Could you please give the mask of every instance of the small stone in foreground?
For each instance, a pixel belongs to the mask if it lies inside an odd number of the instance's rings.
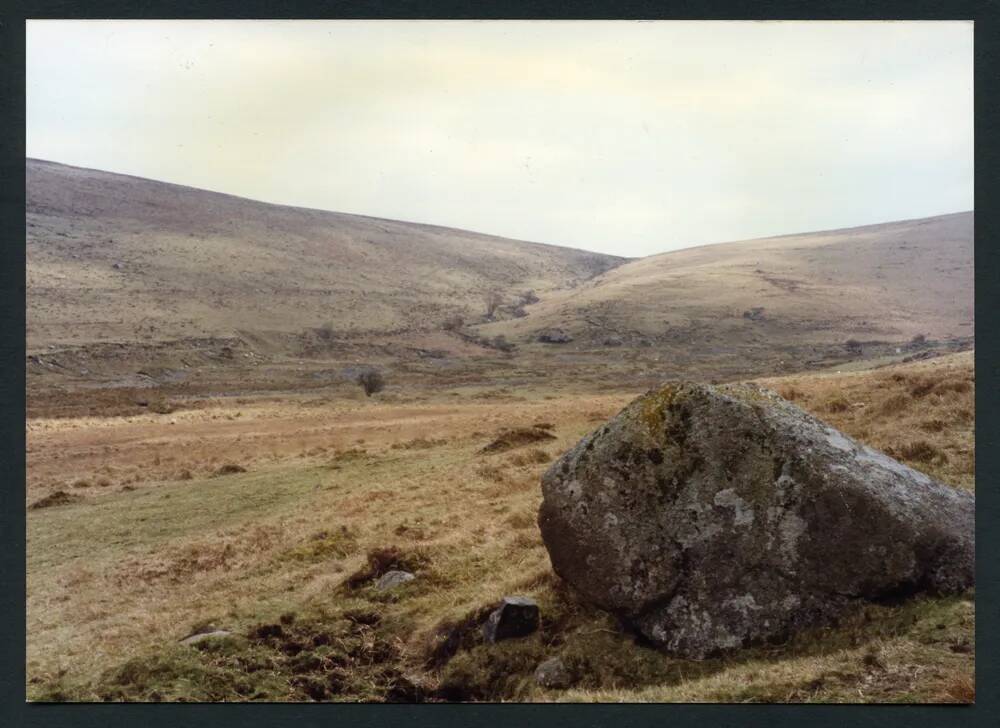
[[[376,585],[377,591],[387,591],[395,588],[415,579],[415,575],[409,572],[400,570],[393,570],[387,572],[380,577]]]
[[[536,631],[539,625],[539,610],[537,605],[531,598],[516,596],[508,596],[503,599],[499,607],[491,613],[484,625],[484,636],[487,642],[492,643],[505,639],[525,636]]]
[[[540,663],[536,669],[534,675],[537,684],[545,688],[560,689],[568,688],[572,683],[572,676],[561,658],[554,657]]]

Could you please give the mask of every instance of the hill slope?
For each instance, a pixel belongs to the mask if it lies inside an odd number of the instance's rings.
[[[735,346],[843,343],[846,339],[902,341],[918,334],[940,339],[974,335],[973,263],[973,212],[846,229],[696,247],[636,260],[609,271],[572,290],[561,291],[529,309],[527,318],[487,325],[485,330],[528,342],[549,327],[561,328],[576,338],[575,346],[616,338],[626,343],[637,341],[659,345],[698,345],[704,349]]]
[[[624,261],[613,256],[501,238],[453,229],[269,204],[156,181],[28,159],[27,164],[27,334],[29,351],[51,344],[77,344],[104,341],[164,340],[247,331],[296,331],[329,323],[336,332],[385,331],[438,324],[449,315],[481,316],[488,293],[499,290],[509,303],[529,289],[544,292],[573,286]]]

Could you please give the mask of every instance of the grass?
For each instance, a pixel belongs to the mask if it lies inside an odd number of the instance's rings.
[[[443,700],[961,702],[974,697],[974,607],[971,595],[860,607],[835,627],[801,634],[787,644],[749,649],[719,660],[681,661],[642,646],[607,614],[581,601],[553,574],[535,522],[540,496],[537,480],[550,462],[629,398],[607,397],[522,392],[522,400],[468,399],[460,405],[363,403],[344,410],[280,406],[288,454],[275,460],[253,460],[247,472],[213,476],[228,454],[211,468],[189,469],[190,479],[145,479],[135,491],[90,488],[81,501],[28,512],[28,693],[32,700]],[[864,441],[882,447],[924,442],[948,460],[927,459],[920,448],[900,452],[914,465],[963,488],[973,485],[972,448],[972,383],[966,392],[954,382],[971,381],[971,358],[833,377],[796,377],[773,384],[794,392],[796,402]],[[531,596],[541,605],[542,629],[528,638],[486,646],[479,627],[492,604],[510,593]],[[542,417],[554,439],[494,452],[481,450],[500,432],[528,426]],[[565,691],[541,689],[531,677],[538,662],[560,656],[574,674],[574,685]],[[241,436],[269,443],[267,411],[241,403]],[[418,577],[395,591],[377,592],[373,582],[385,569],[405,567]],[[192,647],[178,644],[180,639],[209,622],[233,635]],[[314,423],[330,419],[356,423],[333,439]],[[191,450],[185,439],[158,448],[163,461]],[[885,415],[880,405],[893,396],[909,398],[896,415]],[[830,413],[825,404],[839,394],[851,407]]]
[[[974,461],[975,377],[972,351],[941,358],[872,370],[831,375],[808,375],[758,380],[825,421],[852,436],[944,482],[972,489],[975,481]]]

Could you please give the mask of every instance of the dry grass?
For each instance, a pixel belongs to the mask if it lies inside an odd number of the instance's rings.
[[[74,449],[89,451],[87,478],[111,466],[114,479],[140,477],[133,492],[87,487],[79,502],[28,512],[28,688],[31,699],[128,700],[428,700],[917,701],[961,702],[973,696],[974,608],[971,596],[913,600],[899,606],[868,605],[834,628],[803,634],[787,644],[751,649],[725,659],[700,662],[676,660],[638,645],[606,614],[578,600],[553,574],[536,526],[540,473],[593,426],[592,414],[617,412],[629,396],[559,392],[521,390],[521,401],[449,397],[417,403],[346,403],[317,408],[290,402],[239,403],[243,417],[229,421],[221,404],[208,412],[178,412],[178,425],[76,419],[28,431],[34,465],[51,474]],[[960,487],[974,487],[971,355],[843,376],[803,376],[774,381],[804,407],[875,447],[900,447],[911,464]],[[483,645],[478,627],[488,607],[507,594],[531,595],[542,606],[542,628],[535,636],[494,646]],[[553,420],[547,447],[482,455],[483,430],[526,428],[543,418]],[[561,655],[577,676],[573,688],[563,692],[540,689],[531,678],[538,661]],[[176,641],[207,622],[233,632],[233,638],[203,649],[183,647]],[[397,591],[379,593],[371,585],[378,574],[402,565],[418,577]],[[932,378],[935,384],[892,417],[879,407],[891,396],[907,396]],[[212,472],[237,458],[250,470],[213,479]],[[333,466],[304,453],[319,447],[340,451]],[[828,413],[825,404],[840,394],[852,407]],[[921,441],[948,459],[927,458]],[[423,439],[434,446],[392,447]],[[155,453],[164,465],[148,467]],[[187,469],[192,479],[173,478]]]
[[[974,439],[975,377],[972,351],[930,360],[853,373],[798,376],[758,380],[782,393],[794,393],[793,402],[850,435],[942,481],[971,489],[974,485]]]
[[[557,438],[545,429],[534,427],[517,427],[515,428],[506,428],[500,431],[492,441],[481,449],[481,453],[495,453],[517,448],[543,441],[553,440]]]

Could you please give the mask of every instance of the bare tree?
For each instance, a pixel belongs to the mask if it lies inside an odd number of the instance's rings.
[[[335,331],[334,324],[330,321],[326,321],[317,329],[317,333],[320,339],[324,341],[330,341],[333,337]]]
[[[356,382],[363,388],[365,393],[368,397],[383,390],[385,385],[384,379],[382,375],[377,369],[369,368],[359,373],[356,378]]]

